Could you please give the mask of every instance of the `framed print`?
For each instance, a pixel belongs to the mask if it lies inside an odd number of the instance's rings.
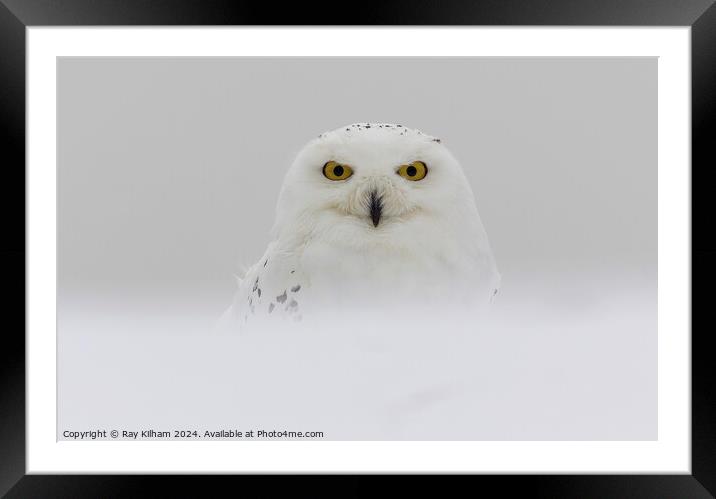
[[[2,5],[2,112],[9,192],[25,194],[6,197],[7,311],[11,322],[3,367],[2,490],[9,497],[134,497],[149,486],[177,487],[177,495],[201,495],[210,477],[189,480],[182,475],[311,474],[458,474],[519,488],[539,497],[709,497],[715,492],[713,394],[708,330],[694,321],[709,295],[692,287],[713,277],[713,238],[695,230],[710,208],[698,190],[708,186],[714,101],[716,9],[709,1],[596,4],[585,2],[505,2],[497,5],[383,3],[348,20],[293,7],[285,12],[226,2],[7,2]],[[372,480],[364,476],[350,479],[351,492],[360,493]]]

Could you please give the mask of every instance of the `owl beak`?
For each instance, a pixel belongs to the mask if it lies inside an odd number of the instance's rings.
[[[374,227],[378,227],[382,213],[382,202],[381,198],[376,191],[372,191],[370,195],[370,214]]]

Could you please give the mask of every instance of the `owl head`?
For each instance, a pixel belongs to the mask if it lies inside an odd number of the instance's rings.
[[[406,238],[413,241],[422,237],[434,237],[455,230],[463,234],[476,224],[481,228],[472,191],[458,162],[439,139],[399,124],[360,123],[348,125],[322,134],[310,142],[300,151],[285,178],[278,203],[274,232],[279,236],[298,232],[316,237],[331,237],[349,244],[397,244]]]

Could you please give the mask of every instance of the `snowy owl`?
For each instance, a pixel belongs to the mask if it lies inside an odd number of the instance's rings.
[[[322,134],[305,145],[286,174],[279,197],[272,239],[263,256],[240,278],[233,302],[222,318],[222,322],[243,325],[253,322],[285,320],[300,321],[331,313],[347,319],[346,313],[379,309],[389,313],[405,312],[415,317],[437,305],[475,309],[491,302],[499,286],[500,278],[472,191],[458,162],[439,139],[402,125],[363,123],[348,125]]]

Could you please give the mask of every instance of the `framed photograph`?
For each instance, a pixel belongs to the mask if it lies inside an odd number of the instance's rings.
[[[0,492],[10,497],[136,497],[155,483],[172,496],[205,495],[209,476],[189,483],[183,475],[316,474],[461,474],[518,488],[535,497],[713,497],[716,447],[709,329],[694,323],[694,304],[710,296],[692,287],[715,276],[713,236],[693,236],[709,208],[702,194],[711,165],[716,75],[716,8],[711,1],[618,2],[379,3],[345,19],[318,5],[280,9],[230,2],[1,1],[0,16],[3,138],[7,179],[5,243],[8,327],[3,365]],[[352,494],[371,480],[352,478]]]

